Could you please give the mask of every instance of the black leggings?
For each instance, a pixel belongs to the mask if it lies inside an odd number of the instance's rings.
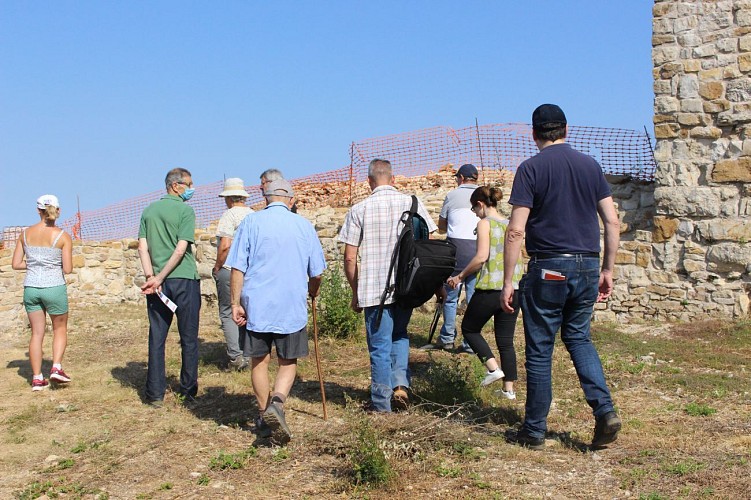
[[[503,372],[505,381],[517,381],[517,366],[516,355],[513,343],[514,332],[519,311],[517,290],[513,296],[514,313],[507,313],[501,309],[501,290],[480,290],[476,289],[466,310],[461,326],[462,333],[466,341],[478,356],[483,363],[494,357],[491,349],[481,334],[482,327],[493,317],[496,343],[500,353],[500,364]]]

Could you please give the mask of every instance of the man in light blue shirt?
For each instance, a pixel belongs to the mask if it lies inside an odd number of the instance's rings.
[[[279,436],[284,440],[290,439],[291,434],[285,420],[283,407],[295,379],[297,358],[308,356],[307,320],[307,296],[317,297],[321,281],[321,275],[326,267],[323,251],[315,229],[308,220],[290,211],[295,193],[287,180],[279,179],[266,184],[264,195],[268,206],[263,210],[249,214],[238,227],[226,263],[232,268],[230,280],[232,313],[233,319],[240,326],[245,325],[250,337],[251,379],[261,415],[255,422],[260,437],[270,437],[278,428],[284,433]],[[268,373],[271,345],[276,347],[279,369],[271,395]]]

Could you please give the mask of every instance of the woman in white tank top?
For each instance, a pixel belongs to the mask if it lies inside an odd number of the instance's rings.
[[[61,364],[67,342],[68,305],[66,284],[64,276],[72,271],[72,238],[55,224],[60,212],[58,199],[53,195],[43,195],[37,201],[37,210],[41,221],[23,231],[17,242],[12,259],[12,268],[16,270],[27,270],[24,282],[24,302],[32,332],[29,348],[29,357],[33,374],[32,383],[32,391],[40,391],[50,385],[42,373],[43,343],[46,326],[46,314],[49,314],[53,329],[53,364],[50,374],[50,380],[61,383],[68,383],[71,379],[63,370]]]

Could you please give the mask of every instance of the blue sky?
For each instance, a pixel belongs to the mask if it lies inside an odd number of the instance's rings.
[[[74,214],[77,195],[83,210],[91,210],[162,188],[165,172],[176,165],[190,169],[197,185],[239,175],[250,185],[265,168],[278,168],[291,178],[342,167],[349,163],[348,148],[351,141],[442,125],[460,128],[479,123],[530,122],[532,109],[542,102],[560,103],[572,125],[652,130],[651,1],[617,2],[590,1],[462,2],[436,1],[222,2],[156,1],[111,2],[77,1],[35,2],[0,0],[0,226],[29,224],[38,221],[33,202],[42,193],[58,194],[65,219]]]

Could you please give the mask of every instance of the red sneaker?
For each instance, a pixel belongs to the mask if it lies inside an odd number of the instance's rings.
[[[71,378],[61,369],[56,368],[52,367],[50,374],[50,380],[52,380],[61,383],[67,383],[71,381]]]
[[[32,391],[41,391],[43,390],[49,386],[49,382],[45,379],[33,379],[32,382]]]

